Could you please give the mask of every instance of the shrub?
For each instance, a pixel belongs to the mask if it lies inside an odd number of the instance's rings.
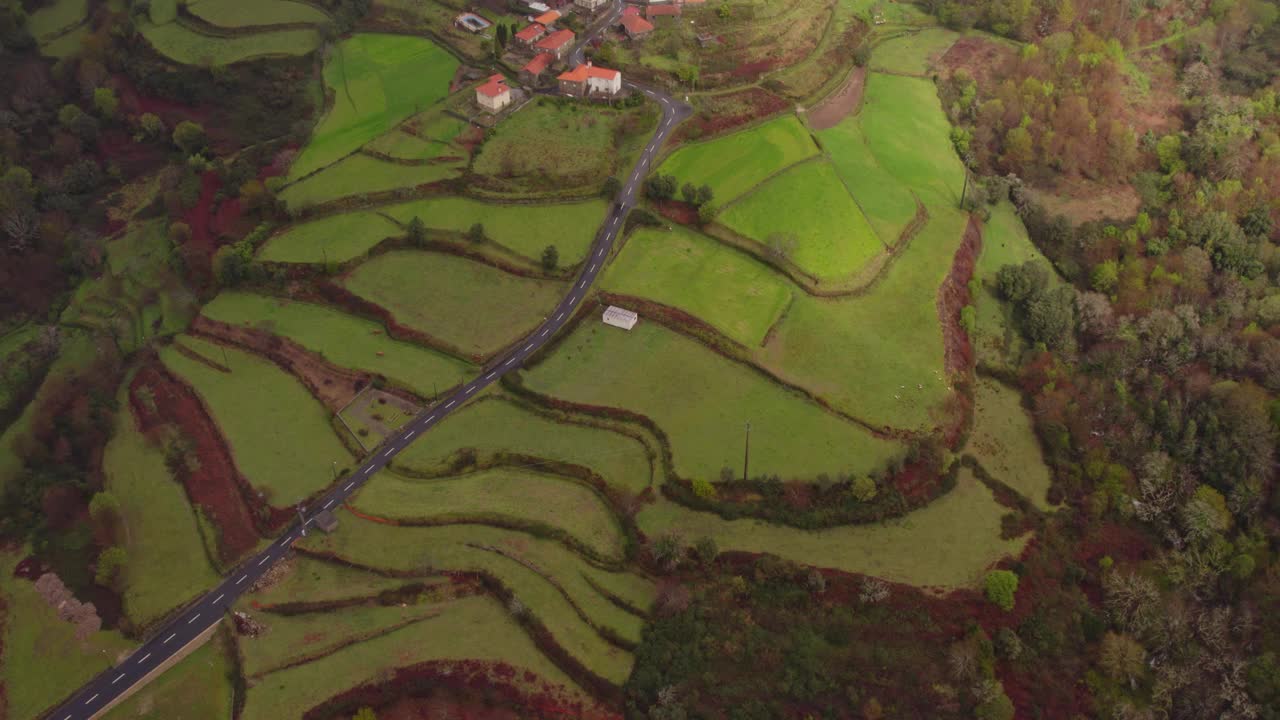
[[[553,245],[548,245],[544,250],[541,256],[541,264],[544,270],[549,271],[556,269],[559,260],[558,249]]]
[[[976,328],[976,311],[973,305],[969,304],[962,307],[960,312],[959,321],[961,327],[968,335],[972,336]]]
[[[872,500],[876,497],[878,490],[875,482],[870,476],[860,476],[852,480],[851,487],[851,494],[860,502],[868,502]]]
[[[120,572],[127,562],[127,555],[124,549],[118,546],[113,546],[103,551],[98,558],[95,579],[96,583],[103,586],[111,586],[118,577]]]
[[[712,498],[716,495],[716,491],[713,485],[707,480],[700,478],[694,478],[691,483],[694,492],[699,498],[708,499]]]
[[[719,207],[710,202],[705,202],[698,207],[698,220],[701,225],[707,225],[714,222],[719,213]]]
[[[1018,577],[1013,572],[1006,570],[996,570],[987,574],[984,582],[985,592],[988,599],[1006,611],[1010,611],[1014,608],[1015,596],[1018,585]]]
[[[694,544],[694,552],[700,562],[704,565],[708,565],[715,560],[718,555],[718,547],[713,538],[709,537],[702,537]]]
[[[480,223],[474,223],[469,229],[467,233],[467,239],[474,243],[482,243],[486,238],[485,227]]]

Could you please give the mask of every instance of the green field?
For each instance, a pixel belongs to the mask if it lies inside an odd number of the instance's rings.
[[[465,165],[456,161],[421,165],[406,165],[384,161],[358,152],[341,160],[319,172],[284,189],[279,195],[292,210],[347,197],[403,188],[410,188],[456,177]]]
[[[880,440],[773,383],[752,370],[724,358],[696,342],[644,320],[627,333],[592,322],[581,327],[549,358],[532,369],[526,382],[534,390],[573,401],[628,409],[649,416],[669,435],[677,473],[686,478],[717,479],[723,466],[741,470],[745,422],[751,422],[751,475],[776,473],[782,477],[811,479],[820,473],[866,472],[879,467],[902,450],[896,443]]]
[[[52,38],[59,32],[84,19],[88,12],[88,0],[53,0],[52,2],[31,12],[26,21],[26,29],[38,43]]]
[[[564,290],[562,283],[518,277],[479,263],[450,255],[415,251],[394,251],[379,255],[358,267],[343,279],[343,284],[353,292],[390,310],[399,322],[437,337],[470,353],[485,354],[495,352],[534,328],[559,300]]]
[[[866,142],[879,165],[905,186],[913,190],[931,210],[935,204],[957,207],[964,181],[964,169],[949,138],[951,127],[940,105],[935,86],[930,80],[868,72],[859,116]]]
[[[444,230],[465,231],[478,222],[482,224],[489,239],[527,258],[538,260],[547,245],[556,245],[562,266],[577,263],[585,256],[605,216],[606,203],[600,200],[546,205],[532,205],[485,203],[458,197],[440,197],[420,200],[384,208],[384,212],[406,225],[416,216],[429,228]]]
[[[423,138],[400,129],[396,129],[377,138],[365,146],[367,150],[396,158],[421,162],[444,157],[462,157],[467,154],[464,149],[439,140]],[[450,117],[448,119],[458,123],[460,131],[462,122]]]
[[[620,527],[602,498],[588,486],[570,479],[521,469],[498,468],[450,478],[416,479],[385,472],[378,473],[360,492],[354,504],[359,511],[379,517],[401,521],[428,520],[439,522],[484,522],[488,515],[561,529],[603,557],[622,561],[622,540]]]
[[[145,625],[218,583],[219,578],[208,562],[203,540],[198,529],[196,516],[183,488],[166,467],[163,449],[150,446],[136,427],[126,399],[122,398],[114,436],[105,448],[103,463],[107,489],[119,500],[124,524],[124,546],[128,555],[125,578],[124,606],[128,617],[136,624]]]
[[[448,93],[448,84],[458,65],[454,57],[430,41],[416,37],[378,34],[356,34],[338,44],[324,67],[325,86],[333,93],[334,103],[317,125],[309,142],[290,170],[289,178],[295,180],[340,159],[376,137],[388,131],[405,119],[442,99]]]
[[[221,294],[203,308],[203,314],[215,320],[240,325],[249,324],[290,339],[319,354],[339,366],[381,374],[424,397],[433,395],[438,388],[449,386],[469,370],[468,365],[451,357],[420,346],[391,339],[380,325],[330,308],[309,303],[288,301],[248,293],[229,291]]]
[[[588,467],[597,473],[611,486],[638,493],[651,486],[651,470],[645,447],[639,440],[601,428],[559,422],[525,409],[514,403],[496,397],[474,402],[454,413],[394,459],[392,467],[402,467],[420,473],[443,474],[448,466],[448,461],[460,448],[476,449],[478,461],[485,462],[498,453],[517,454]],[[522,467],[539,468],[536,463]]]
[[[924,76],[931,71],[931,58],[939,57],[947,51],[959,36],[955,31],[934,27],[887,40],[875,46],[871,57],[870,70],[919,76]]]
[[[760,345],[767,332],[791,301],[793,291],[789,282],[767,265],[692,231],[677,227],[670,231],[642,228],[630,235],[623,251],[606,271],[601,285],[609,291],[647,298],[682,309],[709,323],[733,339],[750,346]]]
[[[856,273],[885,249],[863,213],[843,185],[831,164],[824,161],[798,165],[761,186],[758,190],[728,207],[719,217],[719,221],[736,232],[766,244],[775,234],[794,236],[795,246],[785,255],[804,270],[821,279],[844,278]]]
[[[791,114],[759,126],[712,140],[683,147],[670,156],[658,169],[658,173],[674,175],[682,185],[688,181],[696,185],[708,184],[714,189],[716,203],[723,204],[743,194],[773,174],[795,163],[818,154],[818,149],[804,126]]]
[[[880,238],[888,244],[894,244],[916,213],[916,205],[909,186],[899,181],[880,166],[870,148],[861,126],[860,116],[850,116],[841,121],[837,126],[818,132],[819,138],[828,152],[832,164],[853,195]]]
[[[298,29],[271,31],[236,37],[219,37],[200,34],[176,22],[158,25],[139,18],[138,29],[157,52],[181,64],[219,66],[255,58],[275,56],[299,56],[312,52],[320,43],[319,32],[309,29]]]
[[[78,54],[83,47],[82,40],[90,35],[90,29],[86,24],[41,45],[41,54],[50,57],[61,59]]]
[[[355,686],[375,680],[387,669],[436,660],[473,660],[506,662],[522,671],[532,671],[544,681],[563,688],[570,696],[581,697],[582,693],[565,674],[542,655],[499,603],[488,597],[478,596],[455,601],[437,618],[422,621],[374,639],[353,645],[318,660],[265,676],[249,690],[243,716],[244,720],[276,720],[283,717],[299,717],[323,699]]]
[[[637,518],[641,529],[651,537],[672,531],[691,543],[702,537],[713,537],[722,553],[730,550],[757,553],[769,553],[807,565],[873,575],[892,581],[947,589],[977,586],[985,570],[1002,558],[1019,554],[1030,536],[1009,540],[1001,540],[1001,516],[1008,512],[966,468],[961,470],[957,486],[944,496],[904,517],[873,525],[848,526],[816,531],[805,531],[749,519],[727,521],[714,514],[696,512],[666,500],[645,507]]]
[[[964,450],[974,455],[991,475],[1008,485],[1028,499],[1039,509],[1051,509],[1046,497],[1053,478],[1045,462],[1031,417],[1023,407],[1018,391],[989,378],[979,378],[975,388],[975,413],[974,426]]]
[[[423,582],[428,585],[447,583],[447,579],[412,580],[382,576],[374,573],[316,559],[300,554],[296,554],[286,560],[289,568],[277,582],[244,596],[247,600],[265,607],[281,603],[290,603],[302,601],[317,603],[355,598],[365,598],[415,582]]]
[[[358,211],[328,217],[292,226],[270,238],[258,254],[258,260],[270,262],[307,263],[343,262],[363,255],[387,237],[403,235],[404,231],[397,225],[376,212]]]
[[[1063,282],[1053,269],[1052,265],[1031,241],[1012,204],[1006,201],[992,208],[991,216],[983,229],[982,248],[975,267],[974,276],[981,288],[977,297],[973,299],[977,321],[972,340],[978,361],[997,366],[1008,366],[1016,362],[1027,347],[1026,342],[1013,326],[1010,306],[999,298],[996,291],[996,276],[1000,268],[1007,264],[1020,264],[1029,260],[1039,261],[1049,272],[1050,284],[1057,285]]]
[[[0,551],[0,593],[4,603],[3,652],[0,664],[0,679],[5,689],[3,717],[12,718],[34,718],[50,705],[63,699],[80,685],[113,664],[120,655],[133,648],[134,644],[115,631],[98,631],[83,642],[76,639],[74,626],[58,618],[56,610],[47,604],[37,593],[33,582],[15,577],[13,572],[18,562],[29,554],[29,548],[16,551]]]
[[[160,355],[167,367],[194,387],[204,401],[232,450],[237,466],[253,486],[266,494],[266,501],[277,507],[289,507],[334,481],[334,469],[341,470],[350,464],[351,458],[331,427],[328,413],[297,380],[266,360],[231,348],[184,336],[180,339],[183,345],[231,369],[228,374],[183,355],[172,347],[162,348]]]
[[[187,5],[191,13],[211,24],[224,27],[246,27],[292,23],[326,24],[330,22],[330,17],[314,6],[306,3],[289,0],[197,0]]]
[[[133,696],[104,716],[108,720],[131,720],[135,718],[154,720],[224,720],[233,716],[233,677],[236,671],[227,654],[234,651],[226,645],[225,630],[216,634],[205,644],[136,692]]]

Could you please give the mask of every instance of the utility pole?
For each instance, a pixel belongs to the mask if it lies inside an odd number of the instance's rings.
[[[333,480],[336,482],[338,478],[336,470],[336,460],[332,462],[332,470]]]
[[[745,425],[745,429],[746,433],[745,438],[744,465],[743,482],[746,483],[748,479],[749,453],[749,439],[751,426],[749,420]]]

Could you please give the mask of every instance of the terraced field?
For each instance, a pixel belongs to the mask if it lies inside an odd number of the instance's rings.
[[[315,6],[306,3],[289,0],[197,0],[187,4],[192,14],[213,25],[222,27],[237,28],[285,24],[303,24],[322,25],[331,22],[331,18]]]
[[[465,166],[465,162],[449,161],[423,165],[410,165],[388,162],[360,153],[344,158],[315,174],[287,187],[280,195],[292,211],[347,197],[422,186],[456,177]]]
[[[269,262],[306,263],[341,263],[361,256],[386,238],[400,235],[404,232],[398,225],[376,212],[361,211],[332,216],[292,226],[270,238],[259,253],[258,259]]]
[[[317,48],[321,39],[319,33],[312,29],[271,30],[246,36],[223,37],[202,34],[174,21],[159,25],[152,22],[139,21],[139,30],[157,52],[181,64],[219,66],[261,57],[306,55]]]
[[[657,173],[674,175],[680,183],[707,184],[712,187],[717,202],[725,203],[742,195],[774,174],[793,164],[818,154],[819,150],[802,124],[793,116],[788,115],[753,128],[712,140],[683,147],[668,158],[658,169]]]

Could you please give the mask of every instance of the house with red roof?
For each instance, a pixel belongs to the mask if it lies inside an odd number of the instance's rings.
[[[633,14],[629,15],[624,13],[620,23],[623,31],[629,39],[634,40],[642,38],[651,33],[654,29],[654,25],[637,14]]]
[[[519,71],[519,76],[520,80],[523,84],[530,85],[536,85],[538,81],[544,73],[554,61],[555,58],[549,53],[539,53]]]
[[[681,16],[681,6],[677,5],[650,5],[645,8],[645,17],[652,18],[662,16]]]
[[[497,113],[512,102],[512,97],[510,89],[506,84],[506,78],[500,74],[494,74],[489,77],[487,81],[476,88],[476,102],[482,109],[492,113]]]
[[[563,15],[557,10],[551,10],[540,15],[533,19],[534,23],[544,26],[546,28],[551,28]]]
[[[622,76],[620,71],[596,66],[589,63],[579,65],[557,77],[561,91],[567,94],[582,96],[601,96],[612,97],[621,91],[621,84]]]
[[[637,6],[633,5],[627,5],[624,9],[623,13],[623,17],[630,16],[636,16],[640,14],[640,10]]]
[[[514,38],[515,42],[520,45],[525,47],[529,47],[546,35],[547,31],[543,25],[535,22],[515,33]]]
[[[552,53],[556,60],[563,60],[571,49],[576,35],[568,29],[562,29],[551,33],[534,45],[535,49],[540,52]]]

